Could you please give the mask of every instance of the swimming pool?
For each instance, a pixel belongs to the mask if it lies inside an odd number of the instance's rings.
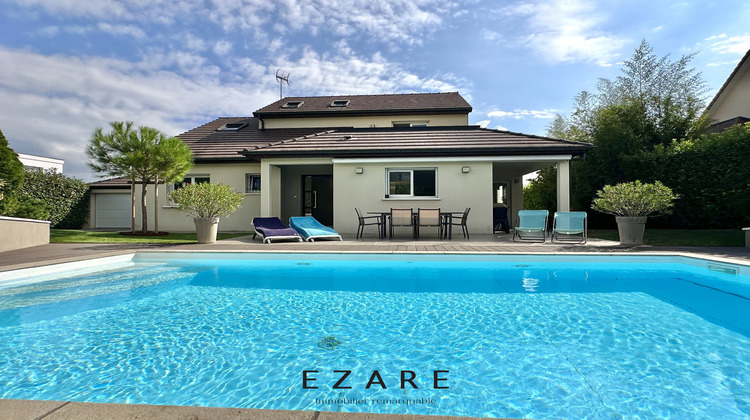
[[[750,418],[750,268],[682,257],[608,256],[375,255],[159,253],[141,253],[95,265],[89,262],[61,273],[52,269],[0,274],[0,397],[7,398],[283,409],[500,417],[564,418]]]

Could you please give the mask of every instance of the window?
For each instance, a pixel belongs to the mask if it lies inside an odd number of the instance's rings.
[[[186,175],[182,181],[167,185],[167,193],[174,191],[182,187],[183,185],[197,183],[195,184],[206,183],[210,183],[210,175]],[[175,205],[170,201],[170,205]]]
[[[217,131],[237,131],[246,126],[248,122],[244,121],[243,122],[233,123],[229,123],[225,124],[217,129]]]
[[[261,178],[260,174],[245,174],[246,179],[245,186],[246,186],[245,191],[247,193],[261,193]]]
[[[437,197],[436,178],[436,168],[424,168],[392,169],[386,169],[387,185],[387,189],[386,193],[391,197]]]
[[[330,107],[347,107],[350,101],[348,100],[334,100],[330,105]]]
[[[419,127],[427,127],[429,123],[429,121],[392,121],[392,127],[398,128]]]
[[[289,101],[282,106],[282,108],[300,108],[304,103],[304,101]]]

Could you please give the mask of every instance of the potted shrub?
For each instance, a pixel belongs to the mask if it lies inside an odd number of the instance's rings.
[[[179,210],[184,211],[193,216],[199,243],[215,243],[217,234],[220,216],[228,216],[240,207],[244,194],[233,191],[231,187],[223,184],[201,183],[198,184],[186,184],[181,188],[170,193],[170,199],[178,206]]]
[[[608,185],[604,186],[602,190],[597,191],[597,195],[593,202],[592,208],[597,211],[615,215],[621,244],[626,245],[642,245],[646,220],[648,216],[652,215],[669,213],[673,205],[673,200],[679,198],[670,188],[658,181],[651,184],[645,184],[638,181],[619,184],[614,186]]]

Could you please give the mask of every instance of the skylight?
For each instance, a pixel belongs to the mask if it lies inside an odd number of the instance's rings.
[[[330,107],[347,107],[350,101],[348,100],[334,100],[330,105]]]
[[[232,123],[228,123],[223,125],[216,130],[218,131],[237,131],[246,126],[247,122],[245,121],[241,121],[243,122]]]
[[[282,108],[300,108],[304,103],[304,101],[289,101],[282,106]]]

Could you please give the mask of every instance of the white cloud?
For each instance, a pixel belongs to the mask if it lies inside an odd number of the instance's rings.
[[[232,43],[226,40],[221,40],[215,43],[213,50],[214,52],[215,53],[220,56],[223,56],[227,54],[231,51],[232,47]]]
[[[729,36],[725,34],[715,35],[708,38],[705,40],[711,42],[710,49],[714,52],[721,54],[735,54],[744,55],[750,48],[750,34],[746,34],[739,36]]]
[[[0,73],[0,127],[13,147],[24,152],[41,154],[66,159],[66,173],[91,180],[84,151],[92,130],[115,120],[133,120],[136,124],[152,126],[173,136],[224,115],[248,115],[278,98],[278,87],[273,76],[278,66],[292,72],[292,90],[284,92],[290,95],[361,94],[456,90],[466,82],[449,75],[442,77],[422,77],[409,72],[378,54],[369,57],[336,54],[331,56],[305,49],[299,59],[284,58],[272,65],[265,65],[248,58],[232,58],[226,69],[218,67],[193,51],[149,51],[137,62],[97,57],[48,56],[25,50],[12,50],[0,46],[0,62],[15,63]]]
[[[353,54],[321,54],[308,48],[304,50],[299,60],[291,60],[287,57],[281,57],[273,71],[278,67],[290,72],[292,85],[289,91],[291,96],[332,95],[339,94],[371,94],[380,93],[458,91],[460,86],[465,86],[466,82],[449,75],[439,77],[421,77],[405,70],[398,64],[387,60],[377,53],[370,57],[364,57]]]
[[[626,44],[627,40],[621,37],[607,33],[599,29],[608,19],[606,13],[596,9],[598,3],[588,0],[552,0],[537,2],[529,2],[503,9],[504,14],[512,19],[526,18],[531,32],[522,42],[535,50],[551,63],[568,62],[590,62],[609,67],[616,58],[620,49]]]
[[[501,125],[497,125],[495,128],[495,129],[505,131],[509,131],[508,128],[505,127]]]
[[[491,118],[509,118],[513,119],[532,118],[540,118],[547,119],[554,118],[558,110],[551,109],[537,110],[525,110],[517,109],[512,111],[504,111],[500,110],[488,112],[487,116]]]
[[[92,0],[84,2],[76,0],[9,0],[24,8],[45,10],[50,16],[95,19],[125,28],[127,23],[159,22],[168,23],[180,22],[184,23],[192,18],[195,22],[203,25],[208,21],[218,25],[227,33],[242,31],[253,33],[257,42],[262,42],[270,36],[283,36],[294,31],[315,36],[324,33],[332,33],[340,37],[356,37],[388,43],[395,48],[405,45],[422,45],[424,38],[442,26],[445,18],[449,18],[461,9],[461,5],[451,0],[281,0],[277,1],[259,0],[209,0],[205,2],[192,2],[181,0]]]
[[[99,30],[114,35],[129,35],[135,38],[141,38],[145,37],[145,33],[139,28],[133,25],[114,25],[104,22],[100,22],[97,26]]]
[[[477,122],[477,126],[478,125],[483,128],[486,128],[491,121],[489,120],[484,120]]]

